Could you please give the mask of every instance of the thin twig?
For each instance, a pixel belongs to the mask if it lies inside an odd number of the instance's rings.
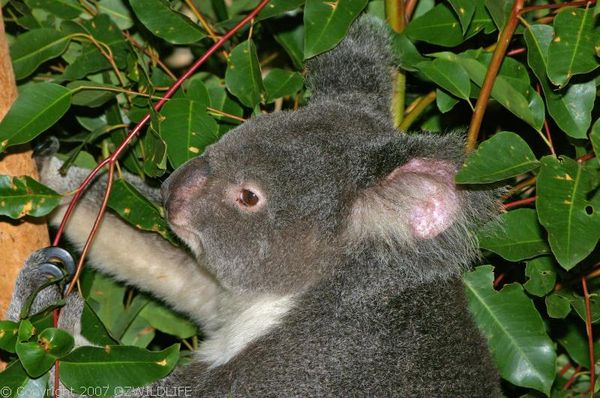
[[[576,1],[556,4],[552,4],[538,5],[522,8],[519,12],[520,15],[534,11],[543,10],[555,9],[559,9],[567,7],[577,7],[587,5],[592,5],[596,3],[596,0],[586,0],[582,1]]]
[[[406,114],[403,121],[398,128],[402,131],[408,130],[417,119],[420,115],[429,105],[435,101],[437,91],[433,90],[421,98],[419,102],[415,104],[414,108],[410,112]]]
[[[143,46],[138,42],[127,32],[123,32],[124,37],[135,47],[142,51],[146,55],[162,69],[174,82],[177,78],[167,65],[165,64],[157,57],[147,48]]]
[[[518,24],[518,17],[519,13],[523,7],[525,0],[515,0],[509,18],[501,32],[483,83],[473,114],[469,128],[467,138],[466,151],[469,152],[475,149],[480,129],[495,80],[514,32]]]
[[[503,205],[504,209],[507,209],[518,206],[530,204],[536,201],[537,197],[537,196],[527,198],[518,200],[504,204]]]

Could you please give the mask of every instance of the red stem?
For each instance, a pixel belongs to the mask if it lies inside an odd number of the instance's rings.
[[[53,245],[57,246],[63,234],[67,223],[74,209],[86,188],[104,166],[108,165],[108,179],[104,198],[81,254],[75,275],[67,292],[68,295],[73,290],[82,269],[83,262],[101,223],[106,210],[108,200],[111,190],[115,164],[118,158],[149,120],[152,114],[148,113],[138,122],[125,139],[110,156],[99,163],[89,174],[80,185],[68,206],[53,241]],[[153,107],[154,111],[158,111],[187,79],[216,51],[238,31],[247,24],[268,4],[270,0],[262,0],[249,14],[224,35],[208,50],[184,73],[177,80],[163,96]],[[55,371],[55,381],[53,394],[55,398],[59,398],[59,364],[57,360]],[[54,325],[57,326],[60,312],[56,309],[53,315]]]
[[[507,203],[502,206],[506,209],[507,209],[518,206],[533,203],[537,198],[537,196],[533,196],[528,198],[522,199]]]
[[[575,370],[574,373],[563,387],[563,390],[567,391],[575,380],[582,367],[581,365],[578,365]]]
[[[576,7],[586,5],[591,5],[596,3],[596,0],[585,0],[583,1],[576,1],[564,3],[552,4],[541,5],[525,7],[519,13],[519,15],[534,11],[549,9],[558,9],[568,7]]]
[[[592,316],[590,298],[587,285],[587,281],[585,277],[582,277],[581,280],[584,295],[585,303],[586,317],[585,321],[588,340],[589,357],[590,365],[590,397],[593,398],[594,393],[595,381],[595,367],[594,350],[592,328]]]

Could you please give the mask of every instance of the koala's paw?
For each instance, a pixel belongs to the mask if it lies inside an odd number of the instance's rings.
[[[69,282],[72,278],[75,272],[75,264],[73,258],[68,251],[58,247],[48,247],[34,252],[27,260],[17,279],[8,313],[8,317],[15,320],[18,319],[22,308],[29,296],[41,288],[50,281],[54,279],[63,279],[62,284]],[[58,301],[61,297],[61,292],[58,284],[52,284],[47,287],[42,289],[37,295],[30,309],[30,315],[38,312]]]

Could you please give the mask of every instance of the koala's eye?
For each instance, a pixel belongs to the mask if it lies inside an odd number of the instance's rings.
[[[259,202],[259,196],[255,193],[252,191],[248,189],[242,189],[239,195],[238,199],[239,203],[246,207],[251,207],[256,206]]]

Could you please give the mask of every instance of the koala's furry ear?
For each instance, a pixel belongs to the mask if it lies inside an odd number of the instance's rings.
[[[351,223],[354,231],[364,238],[372,238],[385,241],[389,244],[411,245],[414,241],[433,239],[450,227],[460,215],[460,196],[454,184],[455,165],[452,161],[427,158],[414,158],[394,169],[373,185],[364,189],[353,204],[351,216]]]
[[[307,83],[311,90],[311,103],[330,100],[344,104],[358,106],[364,109],[370,109],[388,116],[390,111],[390,103],[392,92],[392,80],[391,76],[393,61],[390,48],[390,33],[389,28],[383,21],[368,15],[364,15],[354,22],[347,35],[338,46],[332,50],[308,60],[306,64],[308,73],[307,78]]]

